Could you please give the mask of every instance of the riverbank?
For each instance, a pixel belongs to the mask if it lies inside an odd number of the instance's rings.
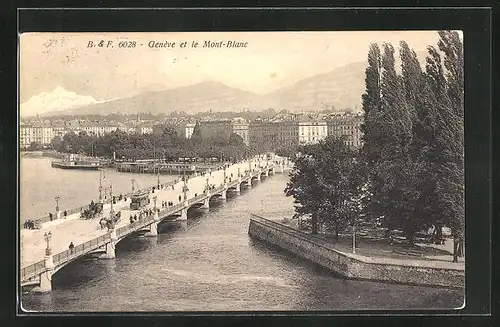
[[[440,260],[425,260],[418,258],[402,257],[398,258],[392,257],[368,256],[357,253],[355,254],[339,250],[327,239],[307,234],[280,223],[252,214],[248,232],[250,236],[283,249],[326,268],[344,277],[356,279],[407,284],[445,287],[459,289],[464,287],[465,281],[464,264]]]

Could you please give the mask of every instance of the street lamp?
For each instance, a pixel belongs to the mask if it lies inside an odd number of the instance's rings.
[[[187,200],[187,193],[189,190],[189,189],[186,184],[185,184],[182,189],[182,190],[184,194],[184,200]]]
[[[131,188],[133,194],[135,190],[134,185],[135,179],[131,179],[131,185],[132,187]]]
[[[58,196],[55,197],[56,205],[56,212],[59,211],[59,201],[60,197]]]
[[[157,174],[157,189],[160,189],[160,167],[158,167]]]
[[[102,170],[100,170],[99,188],[99,202],[102,203],[102,192],[103,188],[102,183],[102,176],[104,175],[104,171]]]
[[[154,170],[158,170],[156,171],[157,173],[157,189],[161,188],[160,187],[160,182],[159,169],[161,168],[157,167],[156,152],[155,147],[155,143],[154,145]]]
[[[51,254],[50,242],[52,235],[50,231],[45,233],[44,232],[44,237],[46,241],[47,245],[46,246],[46,250],[45,252],[46,256],[50,256]]]
[[[111,219],[115,218],[114,217],[113,204],[113,198],[112,185],[109,186],[110,192],[110,199],[111,203],[110,214]]]

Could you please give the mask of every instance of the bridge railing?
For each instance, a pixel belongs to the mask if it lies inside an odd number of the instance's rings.
[[[54,265],[62,264],[63,263],[70,259],[78,257],[85,253],[89,252],[98,248],[104,245],[110,241],[110,233],[105,234],[78,245],[72,250],[69,249],[61,252],[53,256],[53,261]]]
[[[20,269],[20,278],[21,282],[25,281],[36,276],[41,273],[45,271],[45,260],[42,260],[35,263]]]
[[[197,195],[197,196],[190,199],[188,199],[188,205],[190,205],[199,201],[201,201],[201,200],[206,198],[207,196],[207,194],[199,194],[201,195]]]
[[[127,235],[131,232],[142,228],[154,222],[154,216],[151,215],[136,221],[128,225],[121,227],[116,230],[117,238],[121,238]],[[184,207],[184,203],[180,203],[173,206],[164,209],[159,211],[159,218],[167,216],[173,214],[177,212]]]
[[[167,216],[172,214],[178,211],[184,207],[184,203],[179,203],[169,207],[168,207],[162,210],[160,210],[159,215],[159,217]]]
[[[134,222],[130,224],[117,229],[116,234],[118,238],[121,238],[131,233],[132,232],[137,230],[152,223],[154,220],[153,216],[150,216],[143,218]]]

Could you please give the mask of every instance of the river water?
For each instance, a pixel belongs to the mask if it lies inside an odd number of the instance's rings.
[[[160,223],[158,238],[129,237],[117,244],[115,260],[82,259],[71,263],[53,276],[53,291],[45,294],[28,293],[21,296],[24,310],[51,312],[113,311],[234,311],[328,310],[453,308],[462,306],[462,292],[458,290],[347,280],[285,252],[250,239],[247,233],[251,211],[273,218],[289,216],[293,213],[293,200],[284,196],[283,191],[288,179],[286,175],[278,174],[264,179],[248,190],[243,188],[240,195],[228,194],[228,200],[214,203],[209,210],[197,209],[189,210],[187,223]],[[21,194],[26,195],[25,203],[33,203],[49,209],[55,195],[66,187],[73,198],[66,194],[68,204],[84,205],[89,195],[95,193],[89,172],[74,171],[62,173],[58,170],[50,167],[50,159],[29,159],[21,164],[21,169],[37,168],[36,180],[29,180],[21,171]],[[121,174],[109,171],[108,175],[126,191],[132,177],[145,186],[154,185],[157,179],[152,175]],[[45,191],[42,196],[34,192],[23,193],[23,188],[31,188],[32,183]],[[81,186],[72,181],[84,182],[90,185]],[[75,192],[80,186],[89,192]]]
[[[99,185],[100,171],[71,170],[52,168],[51,163],[53,159],[42,157],[32,157],[30,158],[21,158],[20,163],[20,216],[21,222],[27,219],[35,219],[47,216],[50,212],[55,213],[56,202],[54,197],[59,196],[59,205],[62,211],[75,208],[89,204],[91,200],[97,200],[99,196]],[[102,175],[102,187],[113,186],[113,195],[131,192],[133,178],[135,181],[135,189],[141,189],[157,184],[157,176],[152,174],[135,174],[118,172],[114,169],[107,168]],[[180,177],[172,175],[160,175],[160,184]]]

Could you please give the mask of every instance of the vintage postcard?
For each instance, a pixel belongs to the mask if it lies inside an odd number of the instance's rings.
[[[313,311],[459,309],[465,304],[464,117],[463,35],[461,31],[334,31],[330,32],[186,32],[144,33],[22,33],[19,39],[20,284],[22,309],[26,312]]]

